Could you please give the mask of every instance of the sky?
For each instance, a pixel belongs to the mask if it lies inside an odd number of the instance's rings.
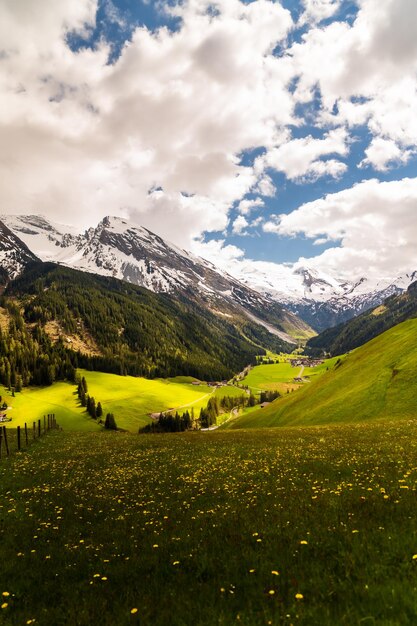
[[[0,4],[0,214],[42,214],[57,222],[87,228],[108,214],[125,217],[237,274],[249,267],[278,274],[305,266],[348,280],[362,276],[393,277],[417,269],[417,1],[411,0],[139,0],[2,0]]]

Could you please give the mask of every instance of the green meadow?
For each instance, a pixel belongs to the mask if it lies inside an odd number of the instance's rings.
[[[367,624],[398,626],[417,623],[416,579],[417,575],[417,423],[412,420],[330,427],[294,428],[139,436],[126,433],[84,433],[51,431],[24,451],[0,462],[0,621],[3,626],[31,624],[42,626],[115,626],[262,625],[348,626]]]
[[[286,393],[287,389],[291,391],[298,389],[306,383],[299,384],[294,382],[294,378],[299,376],[301,369],[300,367],[293,367],[287,362],[290,357],[289,355],[284,358],[280,355],[280,362],[271,364],[264,364],[253,367],[245,378],[241,380],[241,384],[246,385],[256,394],[262,391],[271,390]],[[304,368],[303,377],[307,377],[312,380],[320,376],[329,368],[333,365],[336,359],[327,359],[323,364],[313,368]],[[293,354],[290,358],[296,358]]]
[[[417,379],[416,374],[417,352],[417,320],[413,319],[396,326],[361,347],[342,357],[333,359],[318,368],[316,377],[311,371],[311,384],[306,384],[296,393],[280,398],[264,409],[252,412],[230,423],[230,428],[250,428],[298,425],[356,422],[379,419],[394,419],[415,418],[417,408]],[[305,369],[304,376],[309,372]]]
[[[102,403],[104,413],[113,412],[119,428],[135,432],[141,427],[150,422],[149,414],[178,408],[179,412],[193,409],[197,418],[201,408],[206,406],[210,396],[214,394],[220,398],[226,395],[235,396],[242,395],[243,391],[231,386],[214,389],[205,385],[196,386],[192,385],[193,378],[184,377],[169,379],[158,379],[154,380],[79,370],[79,374],[87,379],[89,395]],[[26,422],[30,424],[48,413],[55,413],[58,422],[65,430],[88,431],[97,431],[101,427],[90,418],[80,404],[74,384],[59,382],[49,387],[24,389],[13,397],[5,388],[1,388],[1,395],[11,408],[7,413],[12,419],[11,426],[15,427]]]

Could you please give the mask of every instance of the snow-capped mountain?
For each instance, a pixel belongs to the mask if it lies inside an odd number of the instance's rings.
[[[265,326],[271,322],[275,323],[277,314],[282,321],[278,333],[296,326],[301,335],[309,332],[308,326],[299,321],[297,316],[318,332],[347,320],[369,308],[377,306],[389,296],[401,293],[417,278],[417,271],[391,280],[373,281],[363,276],[348,282],[311,267],[290,267],[268,263],[240,262],[231,268],[232,276],[216,267],[211,263],[175,246],[145,228],[118,217],[106,217],[96,227],[80,233],[72,227],[56,224],[41,215],[25,216],[5,216],[0,218],[28,249],[44,261],[53,261],[84,271],[110,276],[142,286],[155,292],[186,292],[206,301],[211,307],[221,312],[224,301],[244,310],[246,316],[255,316]]]
[[[17,236],[4,224],[0,222],[0,284],[3,284],[19,275],[29,263],[39,260]]]
[[[348,320],[366,310],[379,305],[387,298],[404,292],[413,281],[417,280],[417,271],[411,272],[395,279],[384,279],[373,281],[363,277],[351,281],[341,280],[316,269],[305,267],[291,268],[284,266],[264,264],[265,270],[260,263],[253,265],[248,262],[240,265],[239,270],[236,274],[240,281],[260,292],[281,302],[285,307],[298,315],[318,331]]]
[[[106,217],[96,227],[79,234],[72,229],[52,223],[42,216],[27,216],[5,216],[1,218],[16,235],[43,261],[53,261],[80,270],[121,279],[157,292],[181,292],[205,302],[213,310],[219,314],[229,314],[228,307],[263,326],[286,341],[295,341],[287,334],[295,329],[297,335],[311,335],[311,329],[291,312],[285,310],[275,299],[258,292],[218,269],[208,261],[196,257],[144,228],[117,217]]]

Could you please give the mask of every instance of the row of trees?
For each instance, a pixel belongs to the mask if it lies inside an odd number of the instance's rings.
[[[252,393],[248,395],[243,394],[239,396],[224,396],[220,399],[216,396],[212,396],[205,407],[200,410],[199,417],[195,419],[193,409],[182,414],[177,413],[161,413],[157,420],[139,430],[140,433],[156,433],[179,432],[209,428],[217,424],[217,420],[219,415],[230,412],[234,409],[238,410],[248,406],[252,407],[259,403],[267,402],[271,402],[282,395],[277,391],[263,391],[258,398]]]
[[[265,402],[273,402],[273,401],[281,396],[280,392],[276,391],[262,391],[260,394],[259,399],[259,403],[261,404]]]
[[[77,380],[77,392],[82,406],[86,408],[87,413],[94,419],[100,419],[103,415],[103,411],[101,402],[96,403],[95,399],[88,394],[88,385],[84,375],[82,378],[78,377]],[[104,424],[105,429],[116,430],[118,429],[116,423],[115,418],[113,413],[107,413]]]
[[[181,415],[177,411],[175,414],[167,413],[161,413],[157,421],[152,422],[139,430],[139,433],[163,433],[182,432],[192,430],[198,428],[195,420],[193,411],[191,412],[187,411]]]

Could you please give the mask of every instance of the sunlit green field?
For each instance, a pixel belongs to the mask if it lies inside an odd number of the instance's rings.
[[[42,626],[125,626],[129,624],[164,626],[264,625],[349,626],[358,624],[403,625],[417,623],[417,497],[417,426],[415,421],[332,427],[138,436],[125,433],[85,433],[53,432],[32,444],[28,451],[0,462],[0,582],[2,626],[12,626],[33,623]]]
[[[216,390],[205,385],[195,386],[191,384],[192,378],[158,379],[154,380],[79,370],[79,374],[87,379],[89,394],[102,403],[104,415],[108,412],[114,413],[118,427],[135,432],[150,421],[149,414],[178,408],[180,412],[193,409],[197,418],[201,407],[205,407],[212,393],[220,398],[226,395],[235,396],[242,395],[243,391],[233,387],[224,387]],[[55,413],[58,422],[66,430],[89,431],[97,431],[100,427],[86,412],[80,405],[75,385],[61,382],[45,388],[24,389],[13,398],[8,391],[2,387],[0,393],[12,408],[7,413],[12,419],[11,426],[15,427],[26,422],[30,424],[47,413]]]
[[[247,385],[254,393],[267,390],[277,390],[284,394],[288,390],[295,390],[303,386],[294,382],[294,378],[299,376],[301,369],[300,367],[293,367],[286,360],[290,357],[284,358],[280,357],[282,360],[278,363],[254,366],[249,373],[241,382],[242,385]],[[316,378],[325,372],[327,367],[331,367],[336,359],[328,359],[326,362],[319,366],[312,368],[304,368],[303,377]]]
[[[8,417],[12,417],[11,427],[23,426],[25,422],[30,426],[35,421],[50,413],[54,413],[60,425],[67,430],[75,429],[82,431],[98,431],[99,427],[96,422],[89,417],[79,404],[75,385],[63,382],[59,382],[51,386],[42,388],[27,388],[13,397],[5,388],[0,386],[0,393],[11,408],[7,412]]]

